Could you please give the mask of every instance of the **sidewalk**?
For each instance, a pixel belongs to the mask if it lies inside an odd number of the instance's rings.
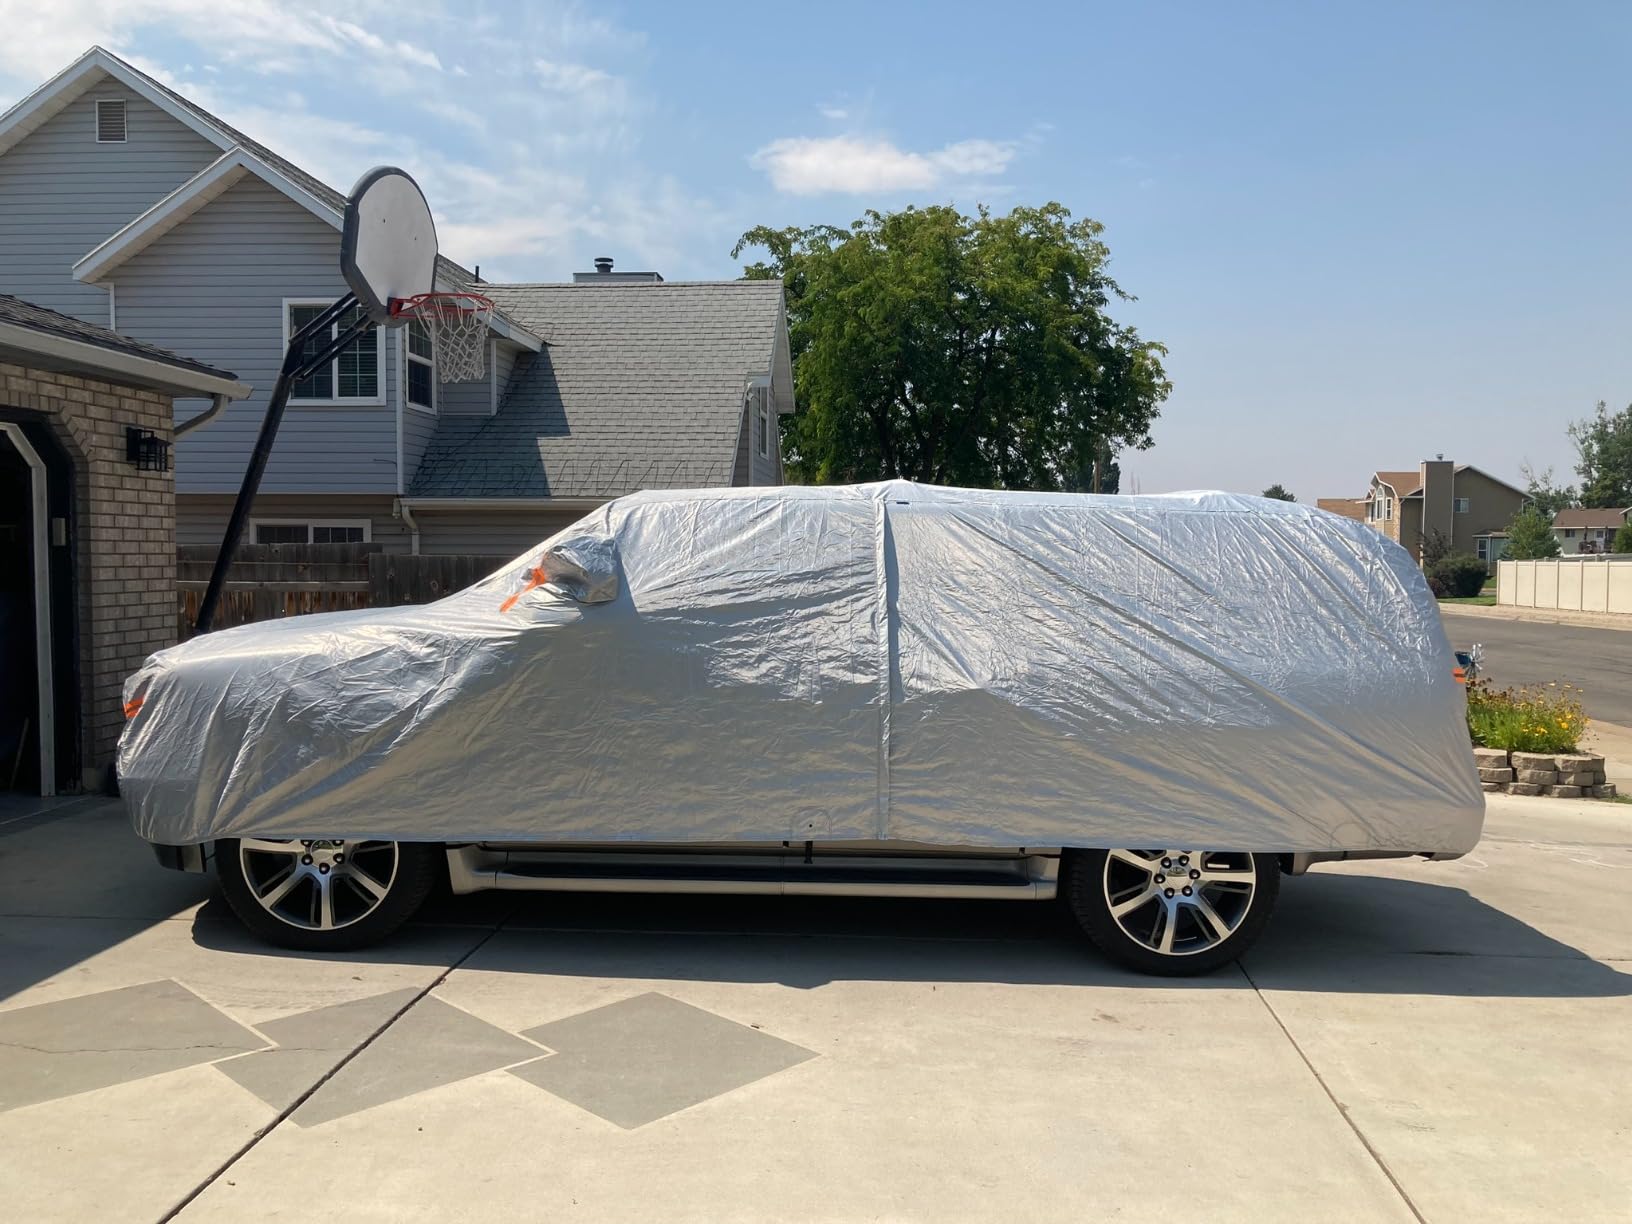
[[[1632,631],[1632,615],[1583,612],[1502,605],[1489,606],[1443,603],[1438,604],[1442,614],[1537,623],[1561,624]]]
[[[1604,756],[1606,779],[1617,784],[1623,794],[1632,793],[1632,728],[1593,719],[1582,744],[1582,750]]]

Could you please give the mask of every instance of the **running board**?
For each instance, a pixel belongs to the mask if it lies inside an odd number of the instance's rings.
[[[461,846],[447,850],[451,889],[455,894],[489,890],[738,895],[916,897],[920,898],[1046,900],[1056,896],[1058,858],[1033,855],[994,858],[957,857],[817,856],[809,862],[796,853],[757,855],[666,854],[511,851],[479,846]]]

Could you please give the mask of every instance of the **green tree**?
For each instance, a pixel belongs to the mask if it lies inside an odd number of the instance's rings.
[[[1632,553],[1632,521],[1629,521],[1618,528],[1611,545],[1611,551],[1615,553]]]
[[[781,229],[760,226],[743,234],[732,254],[761,247],[768,257],[743,268],[748,278],[780,278],[785,285],[800,411],[784,423],[784,459],[793,477],[818,484],[895,477],[992,488],[1088,488],[1095,458],[1100,458],[1103,490],[1107,463],[1117,450],[1151,446],[1150,427],[1171,388],[1161,362],[1167,350],[1109,317],[1112,300],[1129,300],[1106,271],[1109,255],[1098,224],[1052,203],[995,216],[982,207],[973,218],[946,206],[867,213],[845,230],[827,225]]]
[[[1527,483],[1527,496],[1533,504],[1551,519],[1560,510],[1580,506],[1579,495],[1574,486],[1555,486],[1553,482],[1553,469],[1549,467],[1538,474],[1527,462],[1520,465],[1520,470]]]
[[[1535,506],[1527,504],[1511,521],[1507,529],[1509,537],[1506,557],[1515,560],[1555,557],[1560,554],[1560,546],[1552,531],[1550,518]]]
[[[1599,401],[1593,416],[1570,424],[1568,432],[1578,451],[1577,474],[1581,477],[1580,502],[1588,508],[1619,508],[1632,505],[1632,405],[1616,413],[1610,414],[1604,401]]]
[[[1452,541],[1441,528],[1432,527],[1421,533],[1420,542],[1421,565],[1425,572],[1431,570],[1443,560],[1452,555]]]
[[[1296,497],[1281,484],[1277,482],[1264,490],[1261,495],[1265,498],[1291,502],[1297,502]]]

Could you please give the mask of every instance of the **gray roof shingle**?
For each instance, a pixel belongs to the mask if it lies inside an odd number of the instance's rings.
[[[499,306],[547,341],[545,349],[515,370],[501,408],[493,418],[442,417],[413,481],[412,497],[614,497],[640,489],[729,485],[749,378],[770,371],[782,305],[782,288],[778,280],[609,285],[575,284],[483,285]]]
[[[0,322],[150,360],[197,373],[228,380],[236,380],[236,375],[96,325],[57,312],[11,295],[0,294]]]

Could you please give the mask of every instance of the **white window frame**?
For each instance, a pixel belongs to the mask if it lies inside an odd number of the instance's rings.
[[[1453,507],[1454,513],[1463,514],[1470,512],[1471,500],[1467,497],[1455,497],[1453,500]]]
[[[431,339],[433,357],[428,361],[412,353],[409,344],[409,330],[412,324],[408,323],[399,328],[401,336],[399,360],[401,400],[406,408],[428,415],[437,416],[439,407],[439,396],[435,354],[436,350],[434,335]],[[431,374],[431,403],[429,407],[413,403],[409,397],[409,362],[429,367]]]
[[[291,394],[289,401],[290,407],[373,407],[386,405],[385,357],[386,341],[382,333],[385,329],[376,326],[376,385],[379,393],[371,397],[338,397],[326,399],[299,398]],[[332,299],[292,297],[282,299],[282,332],[284,351],[286,353],[293,334],[290,324],[291,309],[295,307],[326,307],[332,304]],[[339,389],[338,354],[331,361],[331,386]]]
[[[761,425],[761,431],[759,452],[761,459],[769,459],[771,455],[770,439],[771,435],[771,411],[768,395],[762,395],[756,409]]]
[[[121,145],[129,143],[129,113],[128,100],[118,96],[95,96],[92,100],[93,142],[99,144]],[[100,112],[102,103],[119,103],[124,109],[123,138],[116,141],[104,140],[101,135]]]
[[[348,519],[319,518],[315,519],[297,518],[250,518],[250,542],[257,542],[259,527],[263,525],[272,526],[302,526],[306,528],[306,543],[311,544],[314,527],[322,527],[361,528],[363,535],[362,543],[372,543],[371,520],[366,518]]]

